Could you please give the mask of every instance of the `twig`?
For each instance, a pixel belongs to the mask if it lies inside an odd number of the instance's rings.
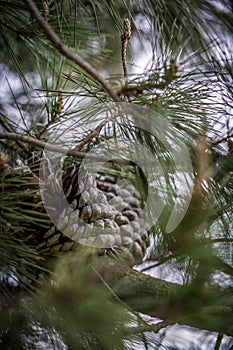
[[[76,64],[87,72],[91,76],[107,91],[114,101],[119,102],[121,101],[120,97],[116,93],[115,89],[87,62],[82,59],[79,55],[74,53],[68,49],[53,30],[46,20],[41,15],[37,7],[34,2],[35,1],[29,0],[24,0],[25,4],[27,5],[35,19],[39,25],[43,30],[48,38],[52,43],[55,48],[64,56]]]
[[[95,128],[95,129],[90,131],[76,147],[71,150],[73,150],[80,151],[83,147],[84,146],[91,141],[94,137],[98,136],[100,132],[105,124],[105,122],[102,122],[102,123]]]
[[[0,139],[11,139],[17,142],[18,141],[22,141],[26,143],[32,144],[37,147],[42,149],[46,148],[46,150],[51,151],[58,153],[64,154],[70,156],[74,156],[81,159],[85,159],[84,158],[102,162],[103,160],[106,162],[110,162],[118,164],[130,165],[135,166],[135,162],[128,160],[124,160],[117,158],[113,159],[112,157],[105,157],[105,158],[101,155],[90,154],[72,149],[67,149],[53,144],[47,143],[31,137],[17,133],[8,133],[0,132]]]
[[[104,119],[95,129],[90,131],[76,147],[71,150],[73,150],[80,151],[83,147],[84,146],[88,143],[95,137],[97,137],[102,129],[105,125],[111,118],[108,117]]]
[[[128,18],[127,17],[124,21],[124,31],[121,36],[122,54],[122,60],[125,82],[126,87],[128,82],[127,79],[127,56],[126,58],[127,47],[128,43],[131,38],[131,27],[130,22]]]

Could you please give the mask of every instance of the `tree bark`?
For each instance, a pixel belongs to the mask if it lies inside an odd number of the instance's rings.
[[[184,286],[158,279],[132,269],[118,268],[111,271],[113,273],[105,275],[107,282],[111,287],[115,294],[126,304],[135,311],[143,313],[153,317],[160,318],[166,321],[194,327],[207,330],[213,332],[221,332],[228,335],[233,335],[232,309],[233,309],[233,297],[230,291],[221,292],[210,288],[206,288],[199,290],[193,290],[193,285]],[[225,319],[229,320],[228,325]]]

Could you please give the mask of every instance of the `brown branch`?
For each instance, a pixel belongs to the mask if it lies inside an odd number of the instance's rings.
[[[105,124],[105,122],[102,122],[102,123],[95,128],[95,129],[90,131],[83,139],[73,150],[80,151],[83,147],[84,146],[88,143],[95,137],[97,137]]]
[[[114,88],[88,63],[82,59],[79,55],[74,53],[67,48],[45,19],[41,15],[37,7],[34,2],[35,1],[29,0],[24,0],[25,4],[27,5],[36,21],[43,30],[48,38],[52,43],[55,48],[65,57],[73,62],[80,67],[96,80],[103,88],[107,91],[114,101],[119,102],[121,101]]]
[[[134,162],[129,160],[129,161],[116,158],[114,159],[111,157],[103,157],[102,155],[90,154],[83,152],[78,151],[74,149],[67,149],[60,146],[41,141],[32,137],[24,135],[17,133],[8,133],[0,132],[0,139],[11,139],[15,141],[15,142],[20,141],[22,141],[26,143],[31,144],[41,149],[44,149],[58,153],[64,154],[70,156],[74,156],[81,159],[85,159],[84,158],[102,162],[103,160],[106,162],[110,162],[118,164],[130,165],[135,166]]]
[[[98,136],[102,129],[109,120],[113,118],[106,117],[96,128],[90,131],[76,147],[71,150],[73,150],[80,151],[83,147],[84,146],[88,143],[94,138]]]
[[[169,282],[147,275],[131,269],[130,270],[120,269],[111,270],[111,275],[109,272],[107,281],[117,296],[133,310],[155,317],[159,318],[170,323],[176,322],[182,325],[187,325],[201,329],[206,329],[210,331],[221,332],[231,335],[233,330],[232,324],[225,320],[231,318],[233,301],[232,295],[230,298],[226,292],[225,296],[222,291],[217,291],[213,289],[206,289],[204,294],[196,294],[187,286]],[[213,318],[217,322],[212,322]]]

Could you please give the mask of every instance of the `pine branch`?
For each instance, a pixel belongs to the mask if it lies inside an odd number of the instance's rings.
[[[79,55],[74,53],[68,49],[58,36],[53,30],[46,20],[42,17],[37,7],[34,2],[35,1],[29,0],[24,0],[25,4],[27,5],[36,21],[43,30],[48,38],[56,49],[59,52],[68,59],[73,62],[80,67],[85,71],[101,85],[109,94],[112,99],[117,102],[121,102],[121,100],[117,94],[115,90],[107,81],[107,80],[102,77],[89,63],[82,59]]]
[[[233,299],[228,297],[221,291],[217,291],[213,289],[206,289],[203,294],[195,293],[191,287],[169,282],[153,277],[131,269],[127,270],[119,268],[113,271],[111,270],[112,274],[108,276],[108,281],[114,292],[121,300],[135,310],[153,317],[158,317],[171,323],[176,322],[201,329],[202,328],[210,331],[221,332],[232,335],[233,328],[231,323],[226,324],[225,319],[231,317],[233,301]],[[216,322],[211,322],[214,317]]]
[[[67,149],[56,145],[41,141],[37,139],[24,135],[17,133],[8,133],[0,132],[0,139],[10,139],[16,141],[22,141],[35,146],[41,149],[45,148],[50,151],[76,157],[82,159],[86,158],[101,162],[105,161],[106,162],[112,162],[116,164],[119,164],[130,165],[134,166],[136,164],[132,161],[129,161],[116,158],[116,159],[101,156],[101,155],[90,154],[83,152],[78,151],[74,149]]]

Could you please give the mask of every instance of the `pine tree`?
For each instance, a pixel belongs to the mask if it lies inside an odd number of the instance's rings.
[[[182,339],[170,342],[169,330],[189,326],[207,347],[214,349],[233,347],[232,300],[232,239],[233,168],[232,83],[233,77],[231,47],[233,34],[231,0],[222,0],[217,3],[205,0],[185,1],[150,0],[138,1],[51,1],[0,1],[1,84],[0,115],[0,212],[0,314],[0,344],[3,349],[167,349],[182,348]],[[198,348],[197,343],[190,341],[184,348]]]

